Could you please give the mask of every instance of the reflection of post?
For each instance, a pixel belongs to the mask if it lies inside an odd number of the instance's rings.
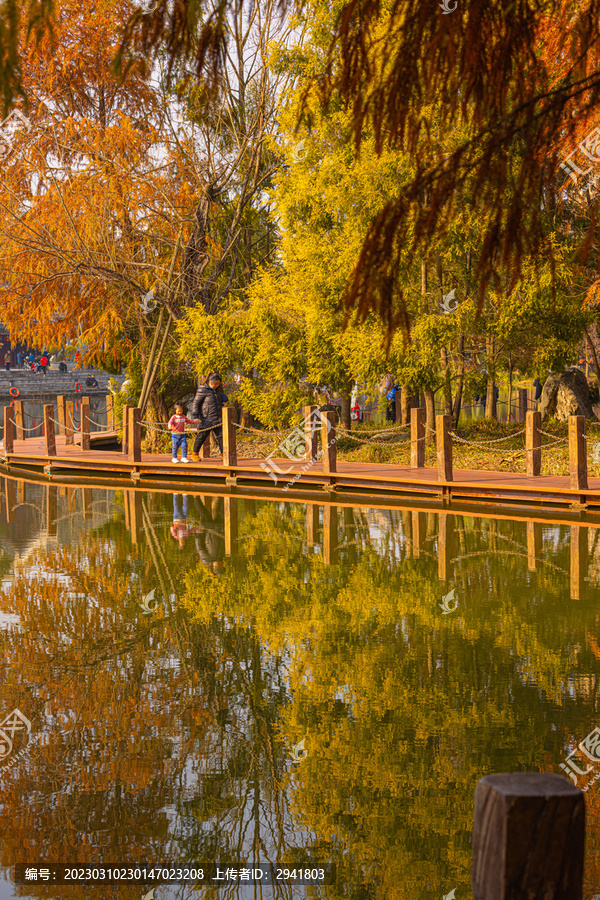
[[[315,542],[318,531],[319,517],[319,507],[317,504],[307,503],[306,508],[306,518],[307,540],[308,547],[314,547]]]
[[[13,510],[13,501],[14,493],[13,482],[7,478],[3,478],[4,492],[6,507],[6,519],[7,523],[11,522]]]
[[[325,504],[324,509],[323,536],[323,560],[326,565],[331,565],[335,563],[337,559],[337,507]]]
[[[452,556],[453,518],[451,514],[440,512],[439,517],[438,552],[438,578],[443,581],[448,581],[448,564]]]
[[[528,566],[528,570],[532,572],[536,571],[537,565],[536,559],[540,556],[542,543],[542,532],[541,523],[531,521],[527,521],[527,544]]]
[[[127,490],[129,501],[129,515],[130,531],[132,543],[136,544],[139,542],[143,525],[142,516],[142,497],[141,492],[133,490]]]
[[[497,520],[493,519],[488,519],[488,546],[490,551],[496,552],[498,548],[498,524]]]
[[[407,510],[402,510],[402,528],[406,546],[406,558],[409,558],[413,556],[412,538],[411,530],[412,522],[411,513]]]
[[[570,560],[570,598],[573,600],[583,599],[584,590],[586,583],[584,580],[587,574],[588,562],[588,528],[574,524],[570,529],[571,533]]]
[[[58,489],[56,485],[46,485],[46,522],[47,534],[50,536],[56,535],[57,531],[57,516],[58,494]]]
[[[412,536],[413,558],[420,558],[420,552],[423,547],[425,539],[425,530],[426,526],[425,517],[425,513],[417,511],[412,511]]]
[[[17,480],[17,502],[18,504],[26,502],[26,482],[23,480]]]
[[[91,504],[92,504],[92,488],[82,488],[82,496],[83,514],[85,519],[91,518],[92,514]]]
[[[225,552],[226,556],[230,556],[234,555],[234,550],[238,536],[238,499],[235,497],[224,497],[224,515],[225,537]]]
[[[68,499],[68,506],[69,512],[77,512],[77,501],[76,488],[67,487]]]

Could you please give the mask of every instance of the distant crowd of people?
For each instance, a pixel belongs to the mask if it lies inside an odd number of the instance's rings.
[[[18,351],[16,355],[16,369],[21,370],[29,370],[37,374],[42,374],[45,376],[50,365],[49,354],[45,349],[39,357],[35,353],[32,349],[29,353],[23,353]],[[1,362],[7,372],[11,370],[11,352],[7,351],[2,354]],[[86,387],[99,387],[98,381],[93,374],[88,374],[85,381]],[[58,372],[63,374],[69,371],[67,364],[64,360],[60,360],[58,364]],[[78,351],[75,356],[76,367],[80,362],[82,357]],[[88,366],[88,369],[93,367]]]

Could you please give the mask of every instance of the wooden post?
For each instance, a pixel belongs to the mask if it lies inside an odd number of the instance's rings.
[[[532,477],[540,475],[541,469],[541,413],[537,411],[528,411],[526,417],[526,475]]]
[[[396,391],[394,396],[395,412],[395,424],[398,425],[402,424],[402,399],[401,390],[399,386]]]
[[[205,459],[211,457],[211,443],[214,439],[214,431],[210,431],[201,448],[202,456],[201,458]]]
[[[325,413],[321,413],[321,437],[322,451],[323,473],[335,473],[337,470],[336,463],[337,459],[336,448],[336,432],[335,425],[336,419],[334,411]]]
[[[107,426],[107,431],[111,431],[114,430],[114,404],[113,395],[110,393],[106,395],[106,404]]]
[[[4,406],[4,451],[5,455],[14,451],[14,416],[13,407],[9,406]]]
[[[308,405],[304,407],[304,423],[305,445],[305,461],[307,462],[316,460],[318,452],[318,441],[319,421],[317,413],[318,406],[310,406]]]
[[[73,401],[67,401],[65,405],[65,441],[66,445],[74,445],[74,405]]]
[[[53,404],[45,404],[43,408],[44,412],[45,447],[47,456],[57,456],[56,447],[55,429],[54,416],[54,408]]]
[[[124,455],[128,455],[128,447],[129,443],[128,439],[129,423],[129,410],[134,407],[127,405],[122,406],[122,451]]]
[[[60,436],[65,434],[65,399],[64,395],[57,395],[57,414],[58,428],[57,432]]]
[[[533,521],[527,521],[527,544],[528,566],[528,571],[535,572],[537,568],[537,559],[540,556],[542,544],[542,533],[541,524]]]
[[[586,433],[586,420],[585,416],[569,416],[568,425],[569,451],[570,479],[570,485],[571,489],[580,490],[587,490],[588,486],[587,467],[587,456],[585,435]]]
[[[24,430],[24,402],[20,400],[16,400],[14,404],[14,419],[16,428],[15,431],[15,440],[24,440],[27,434]]]
[[[57,535],[57,516],[58,494],[58,489],[56,485],[46,485],[46,526],[48,535],[53,536]]]
[[[224,407],[223,412],[222,426],[223,434],[223,467],[237,467],[236,429],[235,424],[235,409],[232,407]]]
[[[224,524],[225,546],[225,555],[231,557],[235,551],[235,547],[238,537],[238,501],[236,497],[224,497]]]
[[[449,482],[453,481],[452,452],[452,438],[450,433],[452,428],[452,417],[449,415],[438,415],[436,418],[437,460],[438,476],[438,481],[445,481]]]
[[[307,502],[306,509],[307,547],[314,547],[316,537],[318,532],[319,518],[319,505]]]
[[[474,900],[581,900],[582,896],[585,826],[585,805],[582,791],[562,776],[548,773],[515,772],[508,774],[487,775],[478,782],[475,792],[473,839],[472,887]]]
[[[518,422],[526,422],[527,404],[527,389],[519,388],[518,391]]]
[[[81,402],[80,415],[80,443],[82,451],[89,451],[91,446],[90,439],[90,421],[89,423],[90,413],[89,398],[85,397]]]
[[[425,408],[411,409],[411,468],[420,468],[424,467],[425,461]]]
[[[585,598],[586,578],[588,567],[588,528],[573,524],[570,528],[570,600],[579,600]]]
[[[337,507],[325,503],[324,510],[323,535],[323,560],[325,565],[331,565],[336,563],[337,559]],[[333,412],[329,415],[335,415]]]
[[[138,407],[130,407],[128,410],[128,440],[129,444],[128,451],[128,461],[134,463],[141,462],[141,409]]]

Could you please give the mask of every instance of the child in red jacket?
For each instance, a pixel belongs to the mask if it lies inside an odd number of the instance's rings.
[[[177,455],[180,445],[182,449],[182,463],[188,463],[187,452],[187,438],[185,434],[185,424],[198,424],[200,420],[196,419],[190,419],[184,415],[183,407],[179,404],[175,406],[175,413],[170,419],[167,426],[172,433],[172,462],[177,464],[178,460]]]

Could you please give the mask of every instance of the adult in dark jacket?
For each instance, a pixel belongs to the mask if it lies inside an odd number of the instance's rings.
[[[222,389],[220,376],[216,373],[211,373],[206,382],[198,387],[192,406],[192,418],[200,419],[201,423],[194,443],[192,457],[193,461],[199,461],[199,452],[205,440],[209,438],[211,429],[216,437],[221,453],[223,452],[222,427],[222,409],[227,403],[228,399]]]

